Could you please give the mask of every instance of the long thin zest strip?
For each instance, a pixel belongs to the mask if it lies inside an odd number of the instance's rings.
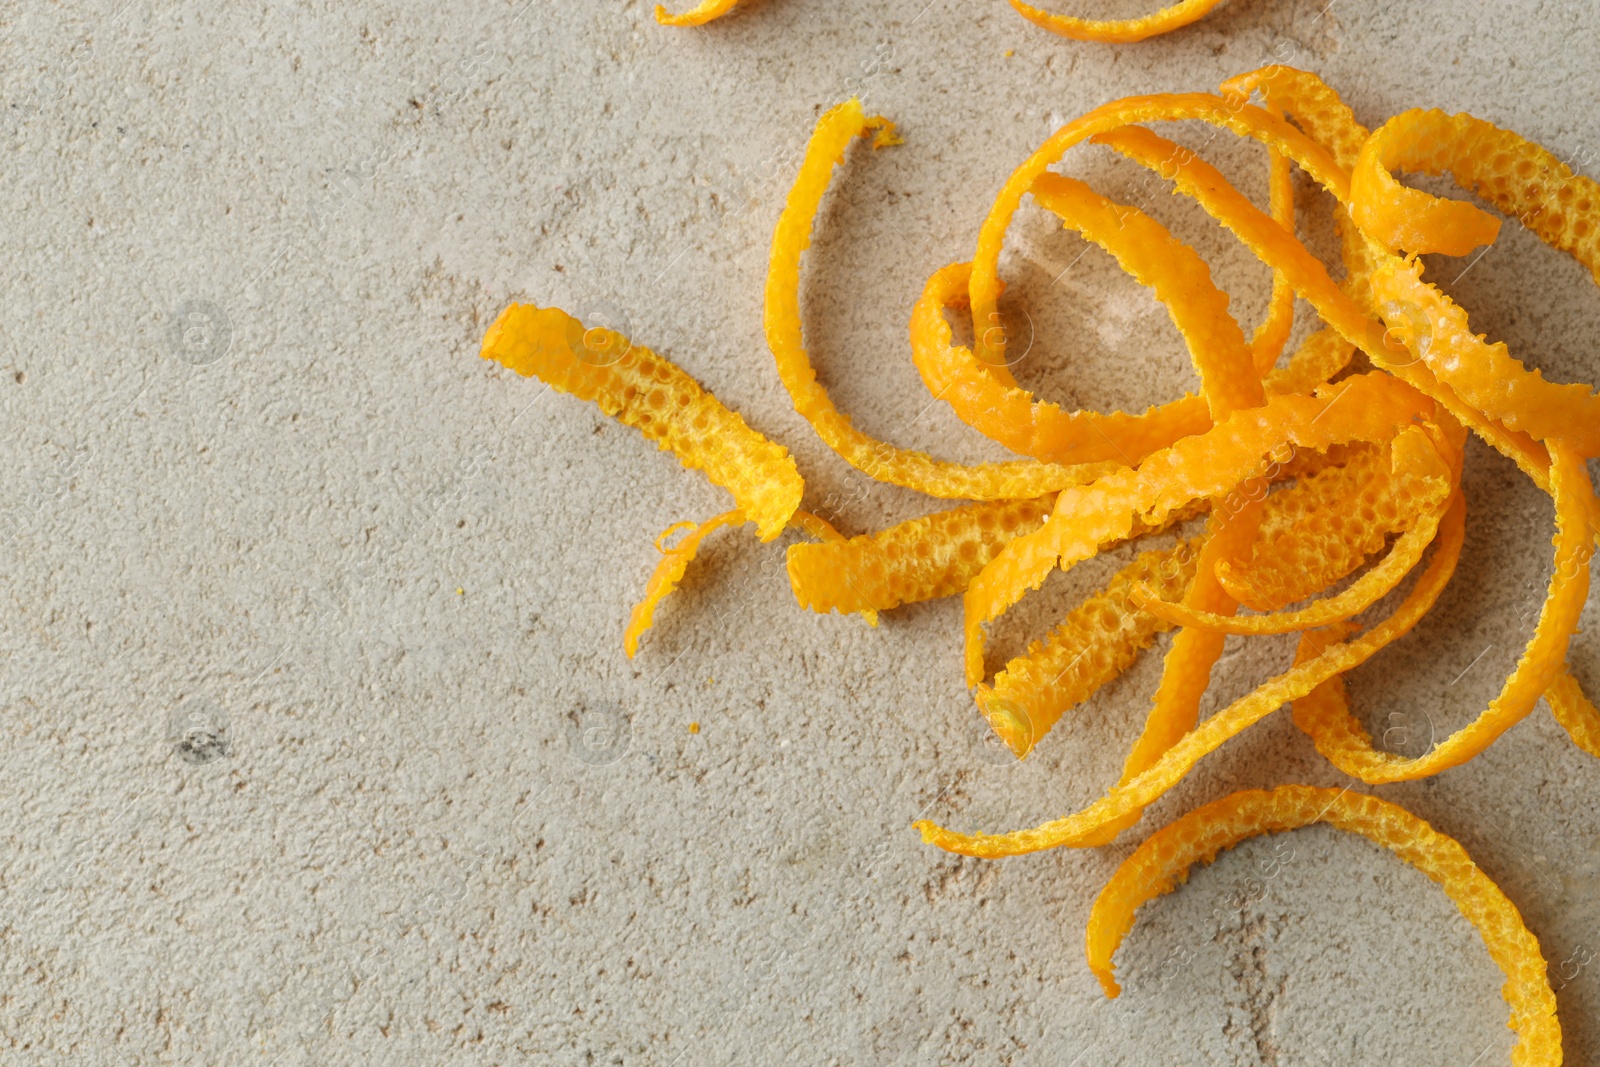
[[[1119,867],[1095,902],[1086,930],[1088,964],[1109,998],[1121,992],[1114,976],[1113,954],[1131,928],[1139,906],[1185,883],[1194,862],[1212,863],[1218,853],[1251,837],[1322,823],[1362,836],[1386,848],[1436,882],[1477,929],[1492,959],[1507,977],[1501,990],[1510,1010],[1508,1025],[1519,1036],[1510,1058],[1517,1067],[1559,1067],[1562,1061],[1561,1032],[1545,960],[1536,937],[1528,931],[1516,906],[1475,863],[1459,843],[1401,807],[1369,795],[1301,785],[1285,785],[1271,791],[1243,790],[1198,808],[1151,835]]]
[[[854,428],[848,417],[839,412],[817,379],[804,346],[799,309],[800,259],[810,244],[815,216],[833,170],[854,138],[876,130],[875,144],[893,144],[893,125],[881,117],[866,118],[858,100],[853,98],[828,111],[818,123],[775,231],[766,286],[765,325],[767,339],[781,378],[798,411],[837,454],[873,478],[947,499],[991,500],[1032,498],[1087,480],[1095,471],[1023,461],[970,466],[934,460],[925,454],[881,443]]]
[[[1600,759],[1600,710],[1588,698],[1578,682],[1566,667],[1546,691],[1545,696],[1555,718],[1579,748]]]
[[[1054,503],[1054,494],[1030,500],[986,502],[955,508],[904,522],[875,533],[821,544],[796,543],[787,550],[787,573],[799,606],[821,613],[883,610],[964,592],[970,581],[1010,539],[1040,527]]]
[[[1205,431],[1212,425],[1204,398],[1191,394],[1135,415],[1124,413],[1068,412],[1047,401],[1038,401],[1025,389],[999,378],[997,368],[978,359],[970,348],[954,345],[946,310],[966,307],[970,264],[951,264],[932,274],[913,311],[910,328],[915,363],[929,392],[946,402],[964,422],[1014,451],[1048,461],[1077,461],[1110,458],[1127,464],[1181,438]]]
[[[1251,341],[1251,349],[1257,372],[1264,377],[1273,369],[1287,342],[1293,327],[1295,298],[1293,288],[1284,273],[1274,270],[1267,316],[1258,327]],[[1273,218],[1291,234],[1296,230],[1295,202],[1291,160],[1279,152],[1269,149],[1269,209]],[[1269,104],[1267,109],[1276,115],[1276,109]]]
[[[1229,298],[1214,285],[1209,268],[1193,249],[1171,236],[1167,229],[1136,208],[1112,202],[1081,181],[1050,172],[1039,175],[1030,190],[1037,204],[1059,216],[1067,228],[1075,229],[1116,256],[1123,269],[1142,284],[1150,286],[1167,308],[1189,348],[1213,419],[1262,402],[1263,394],[1253,355],[1237,323],[1228,310]]]
[[[1531,711],[1540,697],[1563,673],[1570,638],[1588,596],[1589,564],[1595,547],[1588,516],[1595,495],[1582,460],[1571,450],[1553,443],[1551,481],[1556,506],[1555,563],[1546,599],[1533,635],[1500,693],[1474,721],[1458,730],[1421,757],[1406,758],[1372,748],[1371,736],[1349,712],[1347,691],[1341,678],[1332,678],[1295,702],[1294,719],[1312,738],[1318,750],[1344,772],[1372,784],[1419,779],[1461,764],[1479,753]]]
[[[965,268],[957,266],[934,275],[912,319],[913,352],[926,385],[968,424],[1017,452],[1060,463],[1119,459],[1130,464],[1187,433],[1201,432],[1207,422],[1187,397],[1134,416],[1121,413],[1067,412],[1051,403],[1035,401],[1032,395],[979,361],[968,349],[951,345],[943,310]],[[1064,225],[1113,254],[1126,272],[1151,290],[1170,313],[1190,352],[1211,418],[1262,401],[1256,354],[1228,310],[1228,297],[1214,286],[1208,265],[1188,246],[1139,209],[1113,202],[1080,181],[1047,172],[1038,177],[1031,191],[1038,205],[1059,215]],[[1275,359],[1271,347],[1280,324],[1274,322],[1262,346]]]
[[[975,700],[993,729],[1019,759],[1024,757],[1064,714],[1128,668],[1143,649],[1170,626],[1131,602],[1130,593],[1136,585],[1160,589],[1180,596],[1194,575],[1199,551],[1199,541],[1187,541],[1168,549],[1145,551],[1117,572],[1102,590],[1081,602],[1043,642],[1034,642],[1025,654],[1011,660],[990,686],[980,686]]]
[[[1357,615],[1397,586],[1422,557],[1434,537],[1453,488],[1452,474],[1420,428],[1405,431],[1394,440],[1395,465],[1419,485],[1411,505],[1414,521],[1383,560],[1342,592],[1299,610],[1248,616],[1239,616],[1201,610],[1185,603],[1170,603],[1135,590],[1135,597],[1146,609],[1173,624],[1204,629],[1221,634],[1258,635],[1290,633],[1326,625]]]
[[[1137,42],[1187,26],[1203,17],[1219,4],[1222,0],[1184,0],[1149,15],[1125,20],[1091,20],[1053,14],[1034,7],[1021,0],[1011,0],[1012,6],[1030,22],[1054,33],[1078,40],[1117,43]]]
[[[1223,497],[1261,468],[1262,457],[1283,445],[1316,450],[1342,443],[1385,440],[1434,405],[1389,375],[1369,374],[1348,378],[1315,397],[1274,395],[1260,408],[1235,413],[1206,434],[1184,439],[1145,460],[1139,467],[1104,476],[1087,487],[1066,489],[1058,498],[1054,515],[1039,532],[1014,539],[969,586],[964,602],[967,685],[976,686],[984,677],[983,627],[1009,609],[1028,589],[1036,589],[1058,564],[1065,568],[1133,535],[1139,525],[1162,521],[1170,511],[1196,499]]]
[[[554,389],[595,403],[604,413],[638,429],[661,448],[672,452],[687,469],[701,469],[712,482],[731,492],[740,510],[756,524],[763,541],[779,535],[800,503],[805,486],[788,451],[755,431],[675,364],[609,330],[587,326],[560,310],[513,303],[503,311],[485,334],[480,354],[522,375],[539,377]]]
[[[662,548],[663,557],[647,583],[643,599],[633,608],[624,637],[626,656],[631,659],[637,652],[640,636],[652,627],[655,608],[676,589],[689,565],[696,557],[701,542],[709,534],[725,526],[738,525],[746,521],[743,513],[736,509],[715,516],[698,525],[671,548]],[[689,524],[679,523],[665,530],[657,542],[659,549],[667,536]]]
[[[1443,524],[1432,560],[1395,612],[1360,635],[1331,644],[1207,719],[1166,751],[1150,768],[1077,813],[1029,829],[998,835],[956,833],[923,819],[915,824],[925,842],[954,853],[994,859],[1057,847],[1079,847],[1097,841],[1107,825],[1147,807],[1180,780],[1201,758],[1287,702],[1308,693],[1330,677],[1359,665],[1389,643],[1406,634],[1435,603],[1454,572],[1463,540],[1465,508],[1458,495]]]
[[[663,6],[658,4],[655,9],[655,17],[659,24],[677,27],[692,27],[702,25],[724,15],[735,7],[739,0],[704,0],[683,14],[673,15]]]

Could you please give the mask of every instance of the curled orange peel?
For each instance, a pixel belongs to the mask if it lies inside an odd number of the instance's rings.
[[[1143,810],[1183,778],[1203,757],[1288,702],[1310,692],[1327,679],[1355,667],[1410,630],[1437,601],[1454,572],[1463,539],[1465,509],[1459,496],[1446,515],[1431,560],[1397,608],[1388,616],[1362,632],[1327,643],[1316,652],[1203,721],[1163,753],[1147,770],[1108,791],[1101,799],[1075,813],[1031,828],[1002,834],[967,834],[949,830],[925,819],[914,824],[925,842],[950,852],[984,858],[997,858],[1059,847],[1083,847],[1099,842],[1106,826]]]
[[[855,428],[846,414],[839,412],[817,378],[804,344],[799,308],[800,259],[810,244],[816,214],[834,169],[853,140],[873,132],[879,145],[893,134],[893,124],[880,117],[866,117],[858,100],[853,98],[830,109],[818,122],[774,233],[766,285],[765,332],[781,378],[798,412],[836,454],[873,478],[946,499],[993,500],[1032,498],[1087,480],[1095,470],[1029,461],[965,465],[935,460],[925,454],[879,442]]]
[[[656,546],[663,556],[647,583],[644,597],[633,609],[624,636],[625,653],[630,660],[636,654],[640,638],[653,624],[655,610],[664,599],[676,590],[688,567],[697,557],[701,544],[707,535],[725,526],[735,526],[747,521],[741,511],[732,510],[700,523],[686,521],[673,524],[657,537]],[[791,518],[791,524],[823,542],[838,543],[845,540],[832,525],[820,517],[806,511],[796,511]],[[872,626],[878,625],[878,613],[870,607],[857,609]],[[665,542],[672,534],[685,529],[692,530],[671,547],[665,547]]]
[[[691,562],[695,559],[702,541],[709,534],[725,526],[738,525],[745,521],[744,513],[736,509],[715,516],[697,525],[691,522],[674,524],[661,534],[656,543],[664,557],[658,564],[647,583],[644,598],[633,608],[624,636],[625,653],[630,660],[636,655],[641,635],[652,627],[656,607],[676,589]],[[666,536],[686,526],[694,528],[672,548],[660,548]]]
[[[1054,14],[1029,5],[1022,0],[1010,0],[1013,7],[1032,23],[1056,34],[1078,40],[1112,43],[1134,43],[1179,29],[1202,18],[1219,4],[1222,0],[1184,0],[1146,16],[1120,20],[1091,20]]]
[[[1562,1061],[1561,1030],[1543,952],[1515,906],[1458,842],[1397,805],[1363,793],[1289,784],[1270,791],[1242,790],[1198,808],[1152,834],[1119,866],[1092,907],[1085,938],[1088,963],[1109,999],[1121,993],[1114,972],[1113,955],[1133,925],[1138,907],[1186,882],[1193,863],[1211,863],[1220,852],[1256,835],[1288,831],[1319,823],[1360,835],[1391,851],[1436,882],[1479,933],[1492,959],[1507,978],[1501,990],[1509,1008],[1508,1026],[1518,1035],[1510,1060],[1519,1067],[1558,1067]]]
[[[585,325],[559,309],[512,303],[488,329],[480,354],[519,374],[538,377],[556,390],[595,403],[604,413],[638,429],[661,448],[672,452],[686,468],[702,470],[710,480],[731,492],[740,510],[756,524],[763,541],[779,535],[800,503],[805,486],[787,450],[757,433],[674,363],[612,331]]]
[[[726,14],[734,8],[740,0],[703,0],[699,4],[681,14],[673,15],[664,6],[657,4],[654,12],[657,22],[663,25],[678,27],[693,27],[703,25]]]

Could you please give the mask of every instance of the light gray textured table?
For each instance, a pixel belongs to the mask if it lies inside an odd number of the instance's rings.
[[[980,863],[927,850],[908,824],[923,813],[972,829],[1020,828],[1083,805],[1113,781],[1155,683],[1155,655],[1065,721],[1025,766],[996,761],[960,681],[957,602],[904,609],[879,627],[800,612],[787,592],[780,549],[734,534],[717,539],[630,664],[620,634],[667,523],[721,511],[724,495],[594,409],[479,361],[482,328],[512,298],[613,315],[797,454],[809,497],[853,534],[929,510],[929,501],[869,484],[826,451],[788,404],[761,336],[761,275],[782,192],[819,108],[855,90],[902,125],[904,147],[849,156],[807,262],[805,324],[821,374],[866,430],[957,459],[997,454],[925,395],[908,358],[906,314],[929,269],[970,255],[980,216],[1008,170],[1057,124],[1123,93],[1200,89],[1277,58],[1322,72],[1370,124],[1411,105],[1473,111],[1600,170],[1600,21],[1589,4],[1237,0],[1190,30],[1135,47],[1074,44],[1033,29],[999,0],[758,0],[706,30],[664,30],[636,0],[209,4],[68,0],[4,5],[4,307],[0,307],[4,712],[0,717],[0,1062],[8,1064],[1495,1064],[1510,1048],[1498,974],[1473,931],[1427,878],[1365,842],[1318,827],[1279,841],[1246,843],[1144,913],[1118,958],[1127,992],[1105,1002],[1081,958],[1087,909],[1125,847]],[[1477,761],[1429,781],[1380,790],[1459,838],[1519,905],[1556,963],[1600,952],[1600,765],[1568,743],[1543,706]],[[1419,746],[1482,708],[1514,661],[1549,570],[1550,504],[1505,463],[1476,445],[1468,458],[1473,527],[1459,580],[1415,636],[1356,675],[1356,698],[1395,744]],[[1193,377],[1161,308],[1109,264],[1030,212],[1014,230],[1007,275],[1041,329],[1022,379],[1066,403],[1139,407],[1189,388]],[[1436,263],[1478,325],[1557,378],[1595,381],[1600,295],[1578,266],[1511,232],[1476,264]],[[1281,712],[1216,754],[1149,814],[1150,826],[1242,785],[1341,782]],[[1265,272],[1185,204],[1160,198],[1163,217],[1208,256],[1247,324],[1262,310]],[[1572,1064],[1600,1057],[1600,964],[1580,967],[1558,995]],[[997,653],[1016,649],[1105,571],[1103,561],[1055,579],[1000,629]],[[1284,664],[1284,640],[1229,651],[1210,708]],[[1068,164],[1116,197],[1135,175],[1086,150]],[[1572,656],[1581,678],[1600,685],[1597,597]],[[1229,146],[1218,156],[1259,192],[1260,152]],[[197,716],[219,739],[182,757],[173,736]]]

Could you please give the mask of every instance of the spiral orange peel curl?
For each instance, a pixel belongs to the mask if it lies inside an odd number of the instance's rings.
[[[1391,851],[1438,884],[1480,935],[1491,957],[1507,978],[1501,991],[1510,1010],[1508,1024],[1518,1037],[1510,1058],[1517,1067],[1558,1067],[1562,1060],[1560,1025],[1541,947],[1513,903],[1457,842],[1397,805],[1367,794],[1290,784],[1268,791],[1242,790],[1196,809],[1152,834],[1119,866],[1093,905],[1086,934],[1088,964],[1109,998],[1121,993],[1114,975],[1113,955],[1133,925],[1138,907],[1186,882],[1193,863],[1211,863],[1220,852],[1257,835],[1283,832],[1321,823],[1362,836]]]

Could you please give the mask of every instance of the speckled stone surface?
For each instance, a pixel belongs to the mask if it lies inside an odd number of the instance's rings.
[[[1135,47],[1080,44],[1045,35],[998,0],[756,0],[703,31],[658,28],[647,4],[622,0],[212,4],[68,0],[5,5],[0,80],[5,235],[0,313],[0,574],[0,1062],[8,1064],[1420,1064],[1504,1064],[1511,1043],[1496,972],[1473,931],[1428,879],[1366,842],[1322,827],[1241,846],[1144,911],[1118,958],[1125,995],[1105,1002],[1081,957],[1086,913],[1127,845],[985,863],[928,851],[909,826],[920,815],[975,829],[1015,829],[1079,808],[1113,782],[1158,676],[1154,655],[1063,722],[1024,766],[997,759],[960,680],[957,602],[904,608],[879,626],[800,612],[786,589],[781,545],[719,535],[630,664],[620,637],[665,525],[722,511],[725,496],[595,410],[479,361],[481,331],[509,299],[534,300],[610,321],[674,360],[798,457],[813,506],[854,534],[931,509],[930,501],[872,484],[831,456],[789,406],[761,337],[761,276],[782,193],[819,109],[854,91],[901,124],[905,146],[847,157],[806,264],[805,326],[821,376],[865,430],[956,459],[998,456],[920,387],[904,337],[910,305],[932,267],[969,257],[983,211],[1007,172],[1058,123],[1119,94],[1203,88],[1274,59],[1323,73],[1369,124],[1412,105],[1468,111],[1533,136],[1593,175],[1600,167],[1600,21],[1586,4],[1235,0],[1189,30]],[[1573,748],[1542,706],[1477,761],[1434,779],[1380,790],[1458,838],[1519,905],[1554,963],[1570,1064],[1600,1058],[1600,763]],[[1375,731],[1408,752],[1475,715],[1516,660],[1550,571],[1550,504],[1503,460],[1474,445],[1466,477],[1473,524],[1458,579],[1417,633],[1357,674],[1352,689]],[[1028,210],[1013,230],[1004,269],[1037,332],[1018,377],[1065,404],[1142,407],[1193,385],[1165,313],[1105,258]],[[1577,265],[1511,231],[1482,259],[1433,264],[1484,330],[1557,379],[1600,380],[1600,294]],[[1243,785],[1343,783],[1280,712],[1215,754],[1148,814],[1151,825]],[[1095,150],[1066,167],[1153,210],[1208,257],[1247,326],[1264,308],[1266,274],[1209,221]],[[1019,649],[1115,563],[1106,558],[1055,578],[996,630],[996,655]],[[1231,645],[1207,707],[1219,706],[1288,662],[1285,639]],[[1580,679],[1600,689],[1600,596],[1571,655]],[[1220,138],[1207,153],[1259,194],[1262,153]]]

